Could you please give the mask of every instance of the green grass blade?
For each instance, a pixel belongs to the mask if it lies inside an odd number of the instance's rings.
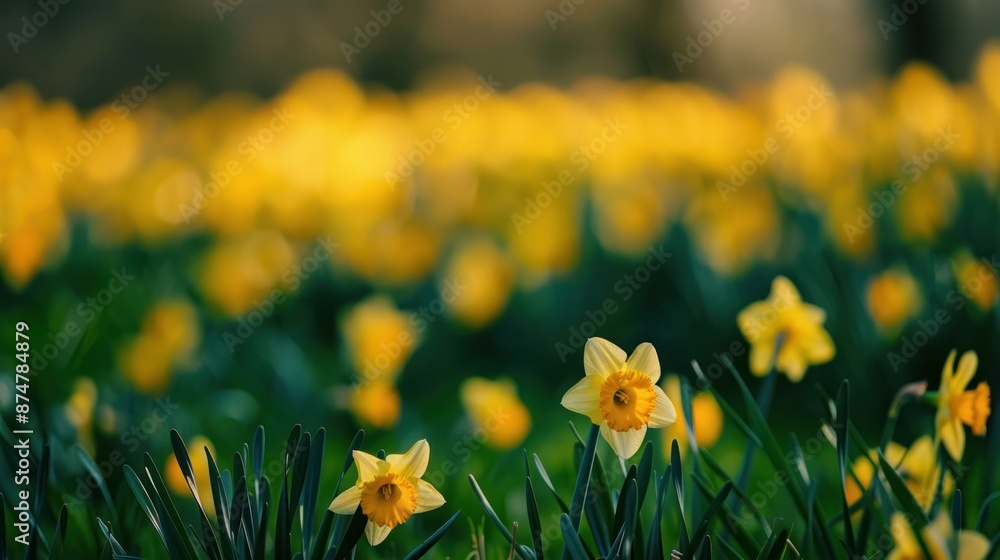
[[[596,425],[591,425],[584,450],[583,456],[572,499],[569,514],[570,520],[573,528],[578,530],[583,512],[585,502],[587,495],[590,482],[599,434],[599,427]]]
[[[654,515],[648,536],[645,552],[645,560],[664,560],[664,555],[661,536],[662,532],[662,518],[663,502],[666,488],[669,483],[671,469],[666,469],[663,475],[655,486],[655,499],[656,499]]]
[[[847,497],[847,474],[848,464],[847,460],[848,448],[848,425],[850,406],[849,383],[845,378],[842,382],[838,391],[836,402],[836,417],[835,430],[837,441],[836,447],[841,485],[844,535],[848,551],[853,556],[858,556],[861,552],[855,539],[854,530],[851,523],[850,508]]]
[[[711,502],[696,529],[692,532],[691,541],[692,546],[696,543],[701,544],[703,539],[707,537],[709,524],[714,516],[718,513],[728,497],[733,487],[733,482],[726,482]],[[693,557],[695,552],[694,548],[689,548],[687,554]]]
[[[880,451],[878,455],[881,470],[887,481],[903,512],[907,517],[920,548],[927,558],[931,558],[932,556],[923,538],[923,530],[929,523],[928,519],[904,481]]]
[[[460,509],[434,533],[424,541],[415,549],[405,556],[403,560],[417,560],[426,554],[440,539],[452,525],[461,513]]]
[[[543,560],[544,554],[544,538],[542,530],[540,518],[530,476],[526,476],[525,483],[525,492],[526,506],[534,553],[538,560]]]
[[[118,541],[114,537],[104,522],[99,517],[97,520],[100,528],[108,541],[112,551],[112,554],[116,556],[123,556],[127,554]]]
[[[671,477],[673,481],[675,493],[678,505],[678,511],[680,519],[679,536],[679,549],[686,550],[690,543],[685,515],[685,508],[684,485],[682,465],[679,452],[679,448],[676,438],[671,442],[671,458],[670,467],[672,471]]]
[[[565,513],[560,516],[560,525],[564,539],[564,550],[563,557],[572,560],[592,560],[593,556],[586,548],[579,536],[568,514]]]
[[[501,533],[508,543],[515,545],[515,550],[519,556],[525,560],[532,560],[534,556],[530,549],[522,545],[516,545],[513,536],[500,519],[480,487],[474,476],[470,474],[469,481],[474,493],[488,516]]]
[[[120,527],[120,521],[118,517],[117,509],[112,499],[104,477],[96,463],[83,447],[75,446],[74,450],[78,459],[91,478],[96,482],[103,498],[110,512],[112,527]]]
[[[313,543],[312,538],[315,525],[315,518],[325,447],[325,428],[319,428],[312,442],[308,459],[308,467],[306,471],[300,510],[300,521],[302,537],[302,548],[303,556],[307,557],[312,549],[322,547],[319,543]]]
[[[555,489],[554,486],[541,461],[537,454],[533,454],[534,463],[544,484],[550,491],[555,498],[562,512],[568,514],[569,510],[567,505]]]
[[[196,539],[212,560],[221,560],[222,556],[216,532],[210,522],[201,500],[189,455],[185,444],[179,433],[174,429],[170,429],[170,436],[171,442],[174,452],[176,461],[183,475],[197,506],[200,524],[202,530],[200,534],[202,538]]]
[[[361,510],[360,504],[351,519],[350,523],[340,543],[338,543],[334,556],[334,560],[344,560],[349,557],[353,557],[353,552],[364,533],[367,522],[367,517]]]

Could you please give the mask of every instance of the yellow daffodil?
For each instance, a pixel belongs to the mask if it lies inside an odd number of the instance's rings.
[[[399,421],[401,405],[401,399],[398,391],[391,381],[383,380],[377,380],[360,384],[353,392],[350,401],[350,408],[357,419],[376,428],[387,429],[394,427]]]
[[[963,423],[971,428],[974,435],[981,436],[985,434],[987,419],[990,413],[990,390],[987,382],[980,382],[974,390],[966,390],[978,366],[978,356],[973,350],[963,354],[959,362],[957,372],[954,368],[956,353],[954,349],[949,355],[942,372],[941,386],[937,394],[937,413],[936,418],[937,436],[950,456],[957,461],[961,460],[965,446],[965,434]]]
[[[922,532],[922,538],[932,558],[927,559],[920,546],[912,527],[903,513],[895,512],[891,519],[891,530],[896,546],[888,555],[888,560],[983,560],[990,548],[990,542],[983,534],[969,530],[958,530],[957,539],[949,516],[943,512],[929,525]],[[952,541],[955,545],[954,556],[948,551]]]
[[[399,310],[389,297],[382,295],[374,295],[360,302],[345,314],[341,322],[341,327],[350,352],[355,371],[366,383],[381,380],[394,381],[416,348],[421,330],[426,327],[428,321],[416,314],[407,314]]]
[[[739,313],[737,320],[740,330],[751,344],[750,369],[754,375],[763,376],[771,369],[775,347],[780,335],[782,342],[774,368],[785,373],[792,382],[801,381],[808,366],[826,363],[834,357],[835,349],[831,337],[823,327],[826,315],[823,309],[814,305],[803,303],[796,287],[785,277],[779,276],[773,280],[771,292],[767,300],[752,303]]]
[[[917,501],[925,510],[929,508],[937,491],[937,484],[940,478],[940,466],[937,460],[937,452],[931,436],[926,435],[917,439],[908,449],[899,443],[889,441],[884,453],[887,460],[905,481],[907,486]],[[861,456],[854,461],[852,468],[857,480],[852,476],[848,477],[846,483],[847,502],[852,505],[861,498],[870,485],[875,472],[872,462],[877,462],[877,450],[870,450],[867,457]],[[951,473],[945,472],[942,493],[944,497],[950,496],[954,489],[954,480]]]
[[[872,278],[867,287],[866,294],[866,301],[868,310],[875,324],[882,333],[888,336],[895,336],[906,323],[919,312],[923,305],[923,300],[919,287],[913,277],[905,268],[900,267],[888,270]]]
[[[691,396],[691,405],[695,439],[698,446],[706,448],[713,446],[721,436],[723,428],[723,414],[720,406],[711,392],[706,391]],[[677,407],[677,421],[669,427],[663,431],[663,449],[665,456],[669,459],[671,443],[674,439],[678,440],[679,449],[682,455],[686,453],[688,437],[686,421],[682,407]],[[681,392],[680,379],[675,375],[668,375],[665,379],[665,392],[671,402],[681,403]]]
[[[531,415],[525,406],[518,397],[516,386],[509,380],[493,381],[481,378],[469,378],[462,383],[460,394],[461,400],[477,431],[477,436],[482,433],[487,444],[500,449],[510,449],[520,444],[525,439],[531,426]]]
[[[196,309],[189,303],[182,301],[165,301],[156,304],[148,313],[144,319],[139,336],[128,343],[119,353],[119,364],[124,375],[138,391],[149,394],[162,394],[168,388],[174,371],[179,367],[190,365],[193,360],[193,352],[201,338]]]
[[[187,446],[188,451],[191,462],[201,504],[209,514],[214,513],[214,498],[211,485],[210,472],[208,461],[205,451],[206,446],[215,457],[215,450],[210,440],[200,435],[193,438]],[[191,494],[185,478],[176,460],[176,456],[172,452],[166,462],[164,471],[165,482],[168,488],[175,493],[182,496],[190,496]]]
[[[65,414],[70,423],[76,428],[78,437],[82,446],[92,454],[94,453],[93,429],[94,411],[98,396],[98,388],[92,379],[88,377],[81,377],[75,382],[74,389],[65,406]]]
[[[359,473],[357,483],[334,499],[328,508],[336,514],[352,515],[359,506],[368,519],[365,531],[369,543],[374,546],[382,542],[393,528],[407,521],[411,515],[435,509],[444,504],[445,500],[431,484],[420,479],[428,467],[430,449],[426,440],[419,440],[404,455],[394,454],[387,455],[385,460],[357,450],[352,453]]]
[[[1000,281],[992,264],[988,259],[977,260],[967,251],[962,251],[953,258],[953,268],[957,283],[961,293],[981,310],[986,311],[992,308],[996,303],[1000,294]]]
[[[677,415],[675,408],[664,392],[656,384],[660,377],[660,366],[655,349],[650,343],[641,343],[628,358],[624,351],[609,341],[595,337],[587,340],[584,357],[585,377],[565,394],[560,404],[571,411],[586,415],[600,428],[601,434],[620,458],[627,459],[633,456],[641,445],[648,427],[663,428],[675,422]]]
[[[460,245],[445,267],[441,291],[442,300],[446,302],[449,313],[463,323],[473,328],[481,328],[493,322],[505,308],[514,284],[515,274],[513,263],[508,255],[495,244],[487,240],[473,240]]]

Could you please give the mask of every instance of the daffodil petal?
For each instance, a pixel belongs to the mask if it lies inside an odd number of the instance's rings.
[[[990,548],[990,542],[983,534],[969,530],[961,530],[958,535],[958,551],[957,560],[981,560],[985,558]]]
[[[597,337],[591,337],[586,343],[584,355],[584,367],[586,375],[597,375],[605,377],[621,369],[625,362],[627,357],[622,349],[605,339]]]
[[[366,536],[371,546],[375,546],[379,544],[387,537],[391,530],[391,527],[379,525],[370,521],[366,523],[365,532]]]
[[[360,503],[361,493],[361,488],[357,486],[352,486],[334,499],[328,508],[335,513],[343,515],[349,515],[354,513],[357,509]]]
[[[803,378],[808,364],[805,358],[797,348],[785,347],[779,354],[776,366],[778,370],[783,371],[791,382],[798,382]]]
[[[827,331],[822,328],[817,326],[816,331],[808,342],[803,348],[810,363],[815,364],[822,364],[832,359],[835,354],[835,348],[832,339]]]
[[[954,362],[957,355],[956,349],[950,352],[942,371],[942,377],[941,386],[939,390],[942,394],[942,398],[950,388],[954,374]]]
[[[638,345],[626,362],[624,368],[628,370],[632,370],[643,373],[649,376],[654,384],[658,382],[661,374],[660,365],[656,351],[652,344],[647,342]]]
[[[763,334],[764,329],[762,328],[766,322],[764,318],[768,312],[774,313],[771,305],[766,301],[758,301],[749,305],[740,312],[737,316],[737,324],[744,337],[751,343],[758,343],[757,339]]]
[[[417,480],[417,507],[414,513],[420,513],[438,508],[446,502],[443,496],[429,483],[422,480]]]
[[[774,350],[774,344],[754,344],[751,348],[749,362],[751,373],[758,377],[764,375],[769,371]]]
[[[394,454],[386,456],[386,461],[392,465],[391,469],[405,477],[413,477],[420,478],[426,471],[429,461],[430,450],[429,445],[426,439],[418,440],[405,454]]]
[[[674,405],[660,387],[654,386],[653,388],[656,396],[654,409],[650,415],[650,419],[648,425],[653,428],[664,428],[674,423],[677,418],[677,412]]]
[[[620,432],[611,429],[607,423],[602,423],[600,429],[602,435],[619,457],[623,459],[629,459],[634,455],[642,445],[647,428],[645,425],[637,429]]]
[[[379,458],[359,450],[353,451],[353,457],[358,470],[359,476],[358,478],[359,482],[364,482],[373,478],[379,471]]]
[[[938,431],[941,441],[949,455],[956,461],[960,461],[964,452],[965,442],[965,431],[960,421],[956,420],[952,421],[950,420],[938,425]]]
[[[951,391],[956,393],[964,391],[975,374],[978,366],[978,357],[976,351],[966,351],[959,360],[958,366],[951,384]]]
[[[598,375],[587,375],[566,392],[560,404],[571,411],[588,416],[594,424],[600,424],[603,420],[599,406],[600,390],[605,378]]]
[[[780,302],[783,306],[787,306],[800,303],[801,299],[799,292],[793,283],[787,278],[783,276],[777,276],[772,283],[772,289],[770,298],[777,308]]]

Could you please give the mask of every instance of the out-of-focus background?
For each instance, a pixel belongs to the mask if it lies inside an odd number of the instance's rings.
[[[0,61],[0,322],[31,324],[34,418],[55,451],[52,469],[72,498],[83,470],[69,450],[79,444],[108,469],[109,486],[123,488],[119,453],[134,465],[147,451],[158,464],[168,464],[170,427],[230,457],[264,424],[275,452],[293,423],[328,429],[328,448],[338,458],[359,426],[367,430],[366,449],[401,452],[420,437],[431,442],[430,479],[450,502],[444,509],[416,517],[382,546],[402,554],[460,507],[479,516],[465,477],[474,472],[507,515],[522,515],[521,447],[538,454],[555,474],[572,470],[566,422],[586,420],[559,407],[560,396],[582,375],[582,345],[590,335],[610,339],[629,351],[644,340],[655,344],[664,370],[691,378],[691,360],[717,369],[725,351],[747,372],[747,346],[734,317],[746,304],[766,298],[772,277],[788,275],[809,302],[824,308],[838,355],[796,384],[780,379],[771,418],[779,434],[815,435],[823,405],[815,386],[833,393],[844,377],[852,383],[854,421],[875,441],[895,390],[908,381],[936,381],[950,349],[978,351],[981,376],[996,383],[1000,118],[999,6],[986,1],[880,3],[771,0],[601,3],[594,0],[286,3],[230,0],[113,4],[6,2],[0,12],[8,44]],[[704,439],[728,465],[738,465],[744,448],[722,421]],[[905,444],[932,425],[931,415],[913,412],[899,426]],[[995,470],[976,459],[972,490],[996,487]],[[13,409],[13,375],[3,375],[0,408]],[[464,526],[445,541],[455,557],[467,551]],[[651,432],[651,441],[665,449],[678,431]],[[0,371],[14,370],[13,350],[0,349]],[[323,489],[332,493],[338,460],[329,461]]]

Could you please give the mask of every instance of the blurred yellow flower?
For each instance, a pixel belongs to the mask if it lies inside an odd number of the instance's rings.
[[[1000,114],[1000,43],[993,41],[984,46],[977,64],[976,71],[976,81],[995,112]]]
[[[90,377],[83,377],[76,380],[73,391],[65,406],[65,413],[68,420],[76,429],[81,445],[92,454],[94,453],[93,432],[94,408],[96,404],[98,393],[96,385]]]
[[[189,366],[193,357],[192,353],[200,341],[200,333],[196,311],[190,303],[182,301],[165,301],[157,304],[149,311],[143,321],[140,333],[137,337],[125,345],[119,353],[119,365],[124,375],[138,391],[149,394],[162,394],[168,388],[173,372],[179,367]]]
[[[203,293],[225,314],[235,316],[246,312],[262,301],[271,302],[273,290],[287,287],[291,289],[297,287],[294,272],[296,252],[289,242],[281,235],[272,231],[265,231],[244,239],[223,241],[211,248],[205,257],[198,275]]]
[[[450,314],[469,326],[477,329],[493,322],[504,309],[510,296],[514,281],[514,266],[509,256],[492,242],[485,240],[473,240],[461,244],[445,266],[443,277],[447,285],[460,286],[460,290],[442,290],[442,298],[447,305]]]
[[[991,263],[985,259],[979,260],[974,259],[968,251],[962,251],[953,258],[953,268],[959,288],[962,294],[971,301],[981,310],[985,311],[990,309],[996,304],[1000,290],[1000,280],[997,276],[997,271]]]
[[[940,475],[940,466],[937,459],[937,452],[932,437],[926,434],[913,442],[909,449],[895,442],[889,442],[885,450],[885,457],[903,479],[917,501],[925,510],[929,508],[935,496]],[[870,450],[867,456],[860,456],[853,462],[852,469],[857,478],[848,475],[846,482],[847,502],[852,505],[863,496],[864,492],[868,490],[875,472],[873,462],[878,463],[877,450]],[[949,497],[954,489],[954,479],[950,473],[945,472],[942,496]]]
[[[935,167],[922,171],[911,162],[904,164],[905,173],[917,176],[898,199],[899,203],[899,233],[908,242],[931,242],[950,224],[956,204],[957,194],[954,180],[948,170],[942,167]],[[922,161],[921,165],[932,165]],[[919,159],[924,156],[914,156]]]
[[[400,311],[388,297],[380,295],[373,295],[357,304],[342,317],[341,326],[350,354],[355,371],[366,383],[378,380],[394,381],[412,354],[419,342],[420,331],[417,326],[424,325],[416,315],[408,315]]]
[[[943,510],[935,520],[922,531],[922,538],[928,549],[932,560],[984,560],[990,548],[990,542],[983,534],[969,530],[960,530],[956,536],[950,517]],[[890,521],[891,530],[896,546],[888,555],[887,560],[928,560],[922,551],[912,527],[903,513],[894,512]],[[950,551],[952,541],[957,546],[954,557]]]
[[[516,387],[511,380],[492,381],[481,378],[474,377],[464,380],[460,390],[460,395],[464,408],[471,419],[477,431],[483,433],[487,444],[500,449],[510,449],[523,442],[531,427],[531,415],[518,396]]]
[[[774,278],[769,299],[752,303],[739,313],[737,322],[744,337],[751,343],[750,368],[753,375],[764,376],[771,368],[777,342],[780,336],[782,341],[774,368],[786,374],[791,381],[796,382],[801,380],[808,366],[822,364],[832,359],[836,353],[833,342],[823,325],[826,315],[824,310],[814,305],[803,303],[796,287],[784,275]]]
[[[383,380],[376,380],[363,383],[355,388],[351,397],[350,406],[353,413],[358,420],[380,429],[388,429],[394,427],[399,421],[401,406],[401,398],[395,386],[391,381]]]
[[[144,319],[142,327],[143,334],[155,339],[173,354],[179,358],[187,358],[189,353],[198,345],[201,336],[195,307],[190,302],[178,300],[168,300],[156,304],[148,313]]]
[[[889,336],[895,336],[905,326],[906,322],[918,314],[923,306],[923,298],[919,287],[909,271],[902,267],[897,267],[885,271],[872,278],[868,284],[866,292],[866,301],[868,310],[875,324],[881,332]]]
[[[725,275],[738,275],[744,272],[752,262],[772,259],[778,246],[780,222],[773,195],[766,187],[743,185],[731,193],[721,193],[715,189],[705,189],[692,203],[686,215],[686,219],[702,259],[715,270]]]
[[[654,347],[649,343],[641,343],[628,358],[624,351],[605,339],[595,337],[588,339],[585,348],[584,361],[585,377],[564,395],[561,404],[569,410],[588,416],[594,424],[600,426],[601,434],[620,458],[627,459],[633,456],[642,444],[648,427],[665,428],[677,420],[677,414],[674,405],[663,391],[656,384],[660,377],[660,364]]]
[[[964,452],[966,438],[963,424],[971,427],[973,435],[982,436],[986,433],[986,422],[990,414],[990,388],[986,382],[980,382],[974,390],[966,390],[978,367],[978,357],[975,351],[965,352],[959,361],[957,372],[954,368],[954,361],[957,353],[954,349],[949,355],[942,372],[941,384],[937,394],[937,410],[936,419],[937,437],[954,461],[960,461]]]
[[[210,440],[203,436],[199,435],[193,438],[190,443],[186,444],[190,459],[200,502],[208,514],[214,513],[215,509],[207,456],[205,452],[206,446],[215,458],[215,450]],[[166,462],[164,472],[165,483],[169,489],[177,495],[190,497],[191,493],[186,480],[176,460],[175,454],[171,453]]]
[[[691,396],[691,403],[695,439],[698,447],[709,448],[715,445],[721,436],[723,429],[723,411],[711,392],[706,391]],[[663,450],[665,457],[669,458],[672,440],[676,439],[682,456],[686,453],[688,446],[687,423],[681,403],[681,392],[680,379],[674,375],[668,375],[665,379],[665,392],[669,400],[676,403],[677,421],[663,431]]]
[[[365,531],[366,537],[372,546],[380,544],[394,527],[406,522],[413,514],[433,510],[444,504],[445,500],[431,484],[421,479],[428,466],[430,451],[427,440],[419,440],[404,455],[390,454],[384,460],[355,449],[353,454],[358,473],[357,483],[334,499],[328,508],[336,514],[353,515],[359,506],[368,519]]]

